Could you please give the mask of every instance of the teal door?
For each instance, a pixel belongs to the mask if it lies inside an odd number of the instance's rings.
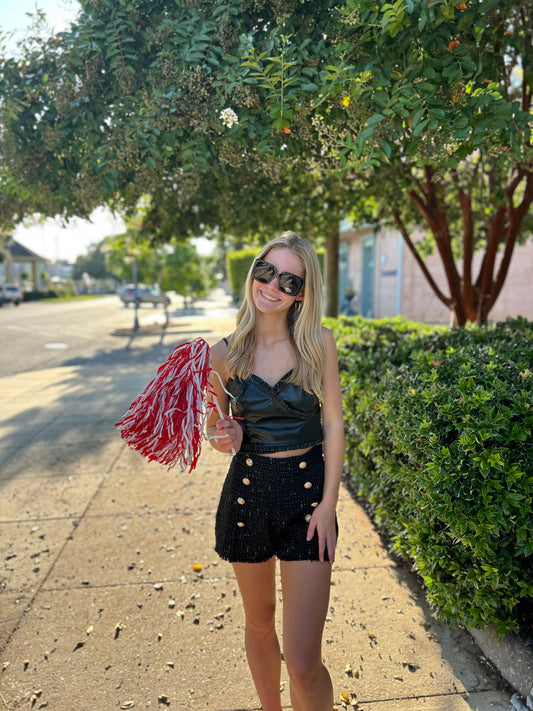
[[[365,317],[373,317],[374,313],[374,284],[375,262],[375,237],[372,235],[367,237],[363,241],[362,276],[361,299],[361,315]]]
[[[339,247],[338,278],[338,305],[340,309],[343,299],[343,298],[347,288],[351,287],[349,275],[349,247],[348,243],[341,243]]]

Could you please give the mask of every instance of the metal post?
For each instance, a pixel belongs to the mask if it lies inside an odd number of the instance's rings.
[[[132,280],[134,287],[134,320],[133,331],[135,332],[139,330],[138,313],[139,300],[138,297],[138,284],[137,265],[137,261],[134,256],[132,263]]]

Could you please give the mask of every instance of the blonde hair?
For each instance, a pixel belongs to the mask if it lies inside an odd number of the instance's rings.
[[[323,399],[322,380],[324,364],[324,343],[321,326],[322,310],[322,283],[318,259],[314,249],[310,242],[291,231],[286,231],[263,247],[256,257],[264,259],[271,250],[285,248],[289,249],[300,258],[305,270],[304,276],[305,280],[303,300],[294,302],[287,315],[287,319],[291,343],[295,352],[295,366],[288,380],[308,392],[312,392],[321,400]],[[225,363],[227,376],[248,379],[253,374],[256,343],[256,309],[252,295],[252,266],[246,280],[244,299],[236,317],[236,328],[230,338]]]

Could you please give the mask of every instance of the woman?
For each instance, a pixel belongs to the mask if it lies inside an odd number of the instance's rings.
[[[322,292],[318,260],[310,243],[293,232],[286,232],[263,247],[248,274],[244,301],[238,313],[236,331],[211,349],[212,366],[221,377],[212,379],[212,387],[225,417],[212,410],[207,423],[211,444],[220,451],[234,454],[217,510],[216,549],[220,556],[233,564],[245,610],[245,642],[248,661],[263,711],[281,711],[280,685],[281,651],[275,628],[275,565],[279,557],[283,598],[283,655],[289,675],[291,700],[294,711],[331,711],[333,704],[332,680],[322,662],[321,642],[328,605],[331,571],[337,539],[336,506],[344,456],[344,433],[336,348],[331,332],[321,326]]]

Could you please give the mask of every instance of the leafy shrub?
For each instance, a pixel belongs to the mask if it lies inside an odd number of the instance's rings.
[[[378,322],[356,318],[328,322],[337,337],[345,411],[348,468],[361,494],[373,504],[376,520],[391,536],[393,548],[403,557],[411,559],[427,585],[428,596],[441,616],[454,623],[482,628],[492,623],[501,634],[516,628],[516,611],[520,602],[533,597],[533,372],[533,325],[521,318],[491,327],[449,330],[394,320]]]
[[[33,301],[47,299],[69,298],[77,296],[78,292],[76,290],[72,281],[68,280],[66,283],[56,284],[43,290],[36,290],[26,291],[24,294],[24,301]]]
[[[230,288],[232,292],[234,302],[239,304],[242,299],[247,275],[253,261],[260,250],[259,248],[254,249],[249,248],[227,253],[227,271],[229,280]]]
[[[24,301],[32,301],[44,299],[51,299],[58,298],[58,292],[50,289],[45,291],[40,290],[36,290],[28,291],[24,293]]]

